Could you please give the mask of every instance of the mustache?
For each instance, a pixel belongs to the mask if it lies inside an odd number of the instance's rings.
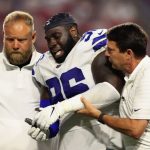
[[[12,54],[21,54],[23,53],[18,51],[14,52],[15,51],[9,53]]]
[[[10,50],[9,55],[18,54],[23,55],[23,53],[19,51],[11,51]]]

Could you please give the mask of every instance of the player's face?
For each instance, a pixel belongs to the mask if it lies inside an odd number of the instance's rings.
[[[32,54],[32,50],[33,44],[35,41],[35,32],[31,32],[31,30],[30,26],[26,25],[22,20],[19,21],[7,23],[4,29],[4,36],[3,40],[4,48],[3,48],[5,53],[8,60],[11,64],[19,66],[19,65],[23,65],[30,61]]]
[[[105,54],[108,58],[111,63],[113,68],[115,69],[124,71],[125,68],[127,64],[127,60],[126,53],[120,52],[119,48],[117,46],[116,42],[112,41],[108,41],[107,46],[107,50],[106,48]]]
[[[62,63],[66,58],[69,53],[73,47],[74,47],[75,43],[73,39],[69,33],[69,31],[62,26],[58,26],[58,27],[53,28],[47,31],[45,35],[45,37],[47,41],[49,49],[53,57],[57,63]]]

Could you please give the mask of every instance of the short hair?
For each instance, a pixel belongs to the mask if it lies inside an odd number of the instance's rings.
[[[45,33],[46,32],[50,29],[58,26],[62,26],[65,25],[66,26],[71,24],[72,25],[77,25],[76,21],[75,20],[69,13],[63,12],[64,13],[59,13],[53,16],[48,20],[46,22],[44,26]]]
[[[126,23],[115,26],[109,29],[107,33],[107,39],[110,41],[115,41],[117,45],[120,50],[120,52],[124,52],[128,49],[132,49],[132,50],[136,57],[144,57],[146,54],[146,49],[147,45],[148,37],[147,33],[144,31],[142,27],[134,23],[129,23],[131,22],[127,23]]]
[[[15,21],[23,20],[24,21],[26,25],[31,26],[31,30],[34,31],[34,20],[32,16],[28,13],[23,11],[14,11],[10,13],[5,17],[3,24],[3,31],[5,27],[9,22],[17,22]]]

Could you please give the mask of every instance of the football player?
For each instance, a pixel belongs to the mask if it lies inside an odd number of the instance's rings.
[[[116,102],[120,97],[119,93],[122,88],[123,82],[121,74],[111,68],[104,55],[107,42],[107,29],[99,29],[91,30],[85,33],[80,37],[77,24],[73,17],[67,13],[60,13],[55,15],[46,22],[45,27],[45,36],[49,49],[41,58],[34,67],[33,74],[34,77],[44,88],[43,96],[41,100],[40,109],[41,111],[33,118],[32,127],[29,131],[29,135],[34,139],[43,141],[56,135],[60,126],[59,139],[59,150],[68,150],[72,149],[79,150],[83,149],[90,150],[95,150],[99,149],[104,150],[108,148],[114,149],[122,147],[120,134],[95,120],[72,112],[74,112],[84,107],[80,99],[81,96],[91,99],[93,104],[98,108],[103,108],[110,113],[114,113],[117,109]],[[110,107],[105,107],[113,103]]]

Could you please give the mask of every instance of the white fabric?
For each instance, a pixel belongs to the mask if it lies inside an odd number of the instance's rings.
[[[120,113],[121,117],[129,118],[134,119],[143,119],[150,120],[150,77],[150,59],[147,55],[138,65],[130,76],[125,78],[126,82],[126,83],[123,90],[122,97],[120,105]],[[150,148],[150,123],[148,123],[148,125],[145,131],[138,141],[135,140],[136,143],[137,141],[138,148],[136,148],[137,150],[142,149]],[[136,144],[133,141],[132,144],[130,139],[127,143],[127,139],[129,138],[125,138],[125,140],[127,147],[128,145],[131,146]]]
[[[50,142],[46,144],[44,143],[38,143],[29,136],[28,135],[28,131],[30,127],[27,123],[24,122],[25,118],[27,117],[32,118],[35,114],[35,113],[34,109],[39,106],[40,92],[37,84],[33,82],[33,80],[31,72],[33,65],[39,58],[41,54],[37,53],[39,52],[34,51],[33,54],[31,62],[26,66],[21,69],[17,67],[10,64],[9,63],[3,53],[4,52],[0,53],[0,138],[0,150],[26,150],[28,149],[33,150],[37,150],[41,149],[44,150],[48,150],[50,146]]]
[[[81,90],[84,88],[90,89],[95,86],[91,70],[91,64],[95,56],[99,53],[105,50],[105,46],[101,48],[95,52],[93,48],[96,45],[101,41],[107,40],[104,38],[96,42],[93,46],[92,44],[95,39],[100,37],[100,32],[105,33],[107,30],[96,29],[98,30],[93,30],[86,33],[83,36],[74,47],[68,55],[64,62],[61,64],[57,64],[50,53],[51,52],[46,52],[41,60],[37,64],[34,68],[35,73],[34,77],[43,85],[48,87],[48,82],[52,81],[56,82],[54,87],[49,88],[52,94],[52,97],[55,97],[57,93],[60,93],[63,98],[70,100],[70,94],[75,93],[77,88],[81,85]],[[79,115],[69,113],[61,118],[61,124],[59,146],[59,150],[70,150],[70,146],[72,150],[79,150],[83,149],[90,150],[95,150],[99,149],[104,150],[107,148],[102,144],[105,143],[101,140],[106,138],[108,136],[104,136],[100,140],[99,136],[103,132],[105,132],[105,135],[110,135],[110,131],[112,134],[108,138],[109,144],[113,141],[110,141],[115,138],[117,142],[111,143],[117,147],[121,147],[121,143],[120,134],[114,136],[113,131],[107,126],[102,132],[100,127],[98,122],[88,117],[86,119],[82,116],[78,117],[74,117]],[[77,95],[83,93],[78,91]],[[79,138],[83,132],[82,138]],[[84,37],[85,36],[84,40],[80,40]],[[56,86],[57,83],[57,88]]]

